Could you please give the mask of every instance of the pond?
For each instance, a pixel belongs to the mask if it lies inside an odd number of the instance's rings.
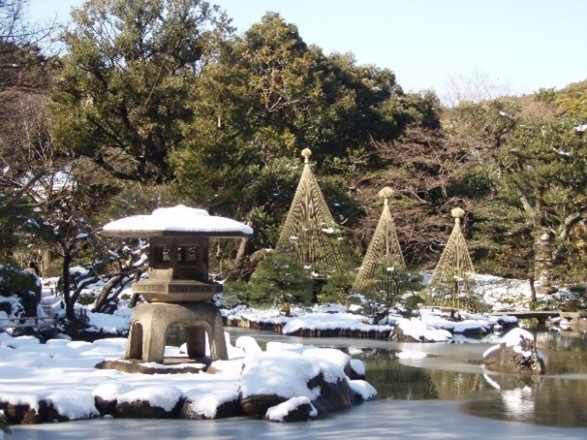
[[[495,340],[465,340],[461,342],[448,344],[396,343],[392,342],[342,338],[306,338],[286,337],[265,332],[250,332],[240,329],[229,329],[234,338],[245,333],[253,336],[262,345],[271,340],[280,340],[299,343],[340,348],[365,364],[367,379],[378,391],[380,400],[439,400],[460,402],[459,410],[464,413],[481,417],[550,426],[567,427],[587,427],[587,334],[570,331],[559,332],[544,330],[533,332],[538,345],[545,359],[546,375],[537,377],[491,372],[482,367],[483,352],[495,344]]]

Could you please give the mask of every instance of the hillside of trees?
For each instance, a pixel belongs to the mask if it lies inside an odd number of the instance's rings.
[[[312,150],[312,165],[335,220],[340,223],[352,254],[360,264],[382,209],[376,193],[388,186],[396,193],[390,202],[406,263],[414,272],[433,268],[452,229],[451,209],[461,207],[466,213],[462,223],[476,272],[540,281],[547,290],[552,283],[587,283],[587,133],[587,79],[559,90],[543,89],[531,95],[469,100],[463,96],[452,106],[443,105],[433,91],[405,93],[391,70],[357,63],[351,53],[324,54],[320,47],[306,43],[295,24],[270,11],[240,35],[236,33],[226,12],[202,0],[91,0],[73,12],[67,28],[43,28],[30,25],[24,12],[28,0],[0,0],[0,246],[0,261],[20,267],[34,267],[45,276],[59,275],[69,316],[86,281],[100,276],[114,266],[130,268],[122,261],[112,262],[113,248],[123,246],[100,237],[99,228],[108,221],[178,203],[207,209],[211,213],[250,223],[256,233],[246,244],[244,262],[264,248],[274,248],[304,165],[300,153],[305,147]],[[239,243],[217,244],[213,261],[239,281],[247,281],[251,273],[235,263]],[[91,275],[78,276],[69,269],[78,265],[93,266]],[[53,38],[57,38],[62,53],[47,53]]]

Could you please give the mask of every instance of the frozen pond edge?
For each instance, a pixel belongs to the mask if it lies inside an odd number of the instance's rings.
[[[542,426],[482,418],[459,413],[459,407],[462,402],[448,401],[415,401],[379,400],[362,404],[349,411],[335,413],[324,419],[306,423],[281,424],[243,418],[201,421],[175,420],[137,420],[103,419],[55,424],[31,425],[21,425],[13,427],[12,434],[7,435],[7,440],[63,440],[85,438],[89,435],[95,440],[119,439],[125,433],[132,433],[133,438],[152,439],[184,439],[203,438],[214,440],[233,438],[280,439],[299,439],[303,438],[324,439],[387,439],[391,437],[413,439],[529,438],[539,440],[560,437],[567,439],[587,439],[587,428],[566,428]]]

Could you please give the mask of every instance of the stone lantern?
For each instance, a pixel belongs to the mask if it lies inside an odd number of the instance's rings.
[[[209,278],[208,268],[209,238],[236,238],[252,236],[253,230],[249,226],[224,217],[212,216],[205,210],[179,206],[157,209],[150,215],[131,216],[106,224],[103,228],[103,234],[108,236],[150,238],[148,277],[133,284],[133,293],[142,295],[147,302],[136,307],[133,313],[125,358],[163,363],[167,330],[174,325],[184,326],[188,356],[192,359],[203,359],[206,355],[206,341],[208,341],[212,360],[228,358],[222,321],[219,311],[211,301],[215,293],[221,291],[221,286]]]

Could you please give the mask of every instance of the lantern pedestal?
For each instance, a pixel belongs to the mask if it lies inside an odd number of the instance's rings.
[[[152,362],[163,363],[165,355],[166,335],[169,328],[173,325],[180,325],[185,329],[187,352],[189,358],[207,363],[207,356],[206,343],[209,342],[209,352],[212,360],[227,360],[228,358],[222,318],[218,309],[213,303],[181,303],[147,303],[139,305],[133,313],[130,329],[129,340],[126,352],[125,359],[138,359],[144,362]]]

